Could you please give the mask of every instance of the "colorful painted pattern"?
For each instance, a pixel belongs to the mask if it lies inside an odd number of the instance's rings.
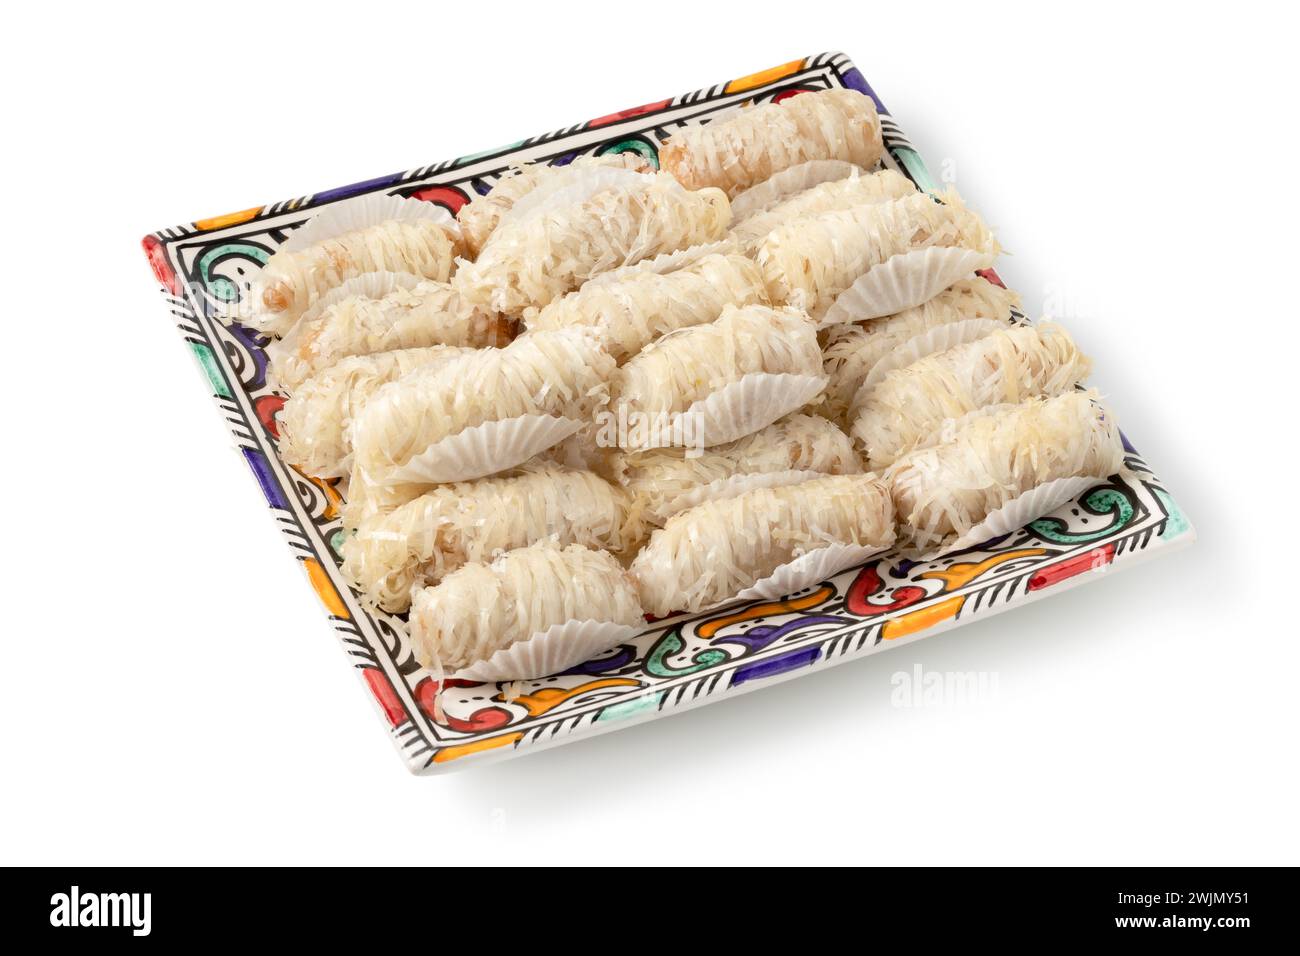
[[[319,207],[369,191],[413,197],[456,211],[473,195],[485,193],[509,165],[527,160],[564,164],[585,153],[635,151],[656,163],[658,144],[682,126],[712,119],[751,101],[767,101],[834,86],[853,88],[876,100],[888,151],[886,162],[924,187],[932,184],[924,164],[854,65],[842,54],[829,53],[799,60],[699,91],[611,114],[508,146],[290,201],[201,220],[144,237],[144,249],[170,308],[288,542],[412,770],[428,772],[518,753],[698,705],[896,645],[1095,577],[1117,564],[1193,539],[1191,525],[1131,446],[1124,473],[1017,533],[924,565],[886,557],[783,600],[732,606],[701,617],[660,620],[652,631],[570,671],[541,680],[498,686],[448,680],[442,692],[419,666],[395,620],[366,610],[339,575],[339,495],[333,483],[304,476],[279,460],[274,416],[284,399],[267,387],[263,341],[227,317],[272,251]]]

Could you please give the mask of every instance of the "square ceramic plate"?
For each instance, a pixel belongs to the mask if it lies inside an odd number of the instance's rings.
[[[889,555],[778,602],[736,605],[700,616],[668,619],[640,637],[586,664],[542,680],[517,683],[508,699],[501,686],[449,681],[440,720],[434,718],[435,683],[418,664],[394,619],[367,611],[339,575],[340,497],[333,483],[310,478],[285,465],[278,456],[274,417],[284,400],[266,385],[266,359],[257,335],[225,318],[251,278],[284,239],[321,207],[368,192],[414,197],[457,211],[470,196],[486,192],[503,170],[522,161],[568,162],[577,154],[634,151],[654,161],[658,144],[679,127],[726,116],[748,101],[773,101],[804,91],[846,86],[873,97],[881,115],[888,165],[904,172],[923,189],[934,185],[922,161],[859,72],[843,54],[825,53],[697,91],[607,115],[506,146],[325,192],[160,231],[142,241],[169,308],[269,506],[409,767],[419,774],[469,766],[549,747],[709,703],[864,656],[1051,594],[1193,541],[1191,526],[1138,453],[1126,445],[1128,470],[1020,531],[930,563],[914,563]]]

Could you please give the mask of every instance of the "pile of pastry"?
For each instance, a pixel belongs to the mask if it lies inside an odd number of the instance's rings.
[[[896,546],[927,557],[970,547],[1048,512],[1122,466],[1119,431],[1082,383],[1090,364],[1062,327],[1019,323],[1015,294],[980,276],[1000,250],[988,227],[951,190],[931,195],[882,163],[880,123],[871,99],[852,90],[808,92],[675,133],[661,148],[659,170],[630,153],[515,168],[453,218],[427,202],[373,196],[321,213],[290,236],[253,283],[246,323],[268,335],[273,381],[289,396],[278,418],[281,456],[309,476],[346,480],[344,572],[367,601],[389,612],[407,612],[417,658],[440,673],[482,680],[539,677],[594,657],[645,628],[647,619],[794,593]]]

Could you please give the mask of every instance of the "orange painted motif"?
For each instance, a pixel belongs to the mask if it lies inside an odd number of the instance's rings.
[[[343,500],[336,486],[342,480],[338,478],[324,479],[306,474],[295,466],[294,470],[306,480],[316,486],[322,493],[326,500],[326,505],[323,511],[323,517],[327,519],[338,517]]]
[[[1006,552],[994,555],[978,563],[957,563],[946,569],[928,571],[919,576],[924,579],[944,580],[947,590],[955,590],[969,583],[987,571],[1003,563],[1023,558],[1036,557],[1046,554],[1045,548],[1032,548]]]
[[[727,94],[742,92],[769,84],[798,72],[804,65],[804,59],[798,59],[778,66],[734,80],[728,83],[724,89]]]
[[[476,753],[516,744],[523,736],[523,732],[515,732],[507,734],[500,735],[469,743],[447,747],[438,751],[433,758],[434,763],[443,763]]]
[[[255,218],[262,210],[262,205],[237,212],[195,221],[193,226],[200,231],[208,231],[240,224]]]
[[[546,687],[530,694],[517,697],[508,702],[520,705],[526,708],[530,716],[536,717],[576,697],[599,690],[614,687],[640,687],[642,682],[629,678],[606,678],[593,681],[571,688]],[[504,695],[497,695],[496,700],[506,700]]]
[[[830,587],[823,587],[804,597],[780,601],[763,603],[709,621],[697,627],[695,632],[702,638],[711,639],[719,630],[732,624],[776,614],[802,611],[815,606],[830,598],[835,591]]]
[[[907,613],[898,618],[886,622],[882,629],[882,637],[886,640],[897,639],[917,632],[956,616],[964,603],[965,597],[960,595],[948,599],[931,606]]]
[[[311,558],[303,560],[310,582],[331,615],[339,618],[350,619],[350,614],[339,593],[334,586],[325,570],[317,560]]]

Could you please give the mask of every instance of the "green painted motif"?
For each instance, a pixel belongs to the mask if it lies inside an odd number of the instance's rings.
[[[923,191],[929,192],[938,191],[938,184],[934,181],[921,157],[915,151],[905,148],[899,148],[894,151],[895,158]]]
[[[205,344],[191,341],[189,344],[210,383],[215,395],[228,399],[232,398],[231,392],[221,372],[210,347]]]
[[[1114,513],[1114,520],[1109,524],[1093,531],[1073,533],[1068,531],[1066,522],[1056,518],[1042,518],[1030,523],[1029,528],[1037,535],[1051,541],[1066,544],[1084,543],[1106,537],[1121,529],[1131,521],[1135,512],[1128,496],[1114,489],[1104,488],[1089,493],[1083,501],[1089,510],[1101,513]]]
[[[209,250],[199,259],[197,266],[200,278],[210,295],[222,303],[237,302],[240,298],[239,286],[227,277],[212,274],[212,270],[216,264],[230,257],[241,257],[257,263],[259,267],[265,264],[269,256],[268,251],[259,246],[245,243],[227,243]]]
[[[329,545],[334,555],[340,560],[342,560],[342,547],[349,535],[347,529],[339,528],[329,537]]]
[[[662,690],[657,692],[638,696],[630,700],[611,705],[603,709],[595,719],[599,722],[624,719],[648,710],[654,710],[667,692]]]
[[[1164,528],[1160,534],[1161,540],[1169,540],[1180,536],[1190,530],[1190,525],[1181,510],[1167,492],[1159,488],[1151,488],[1160,501],[1168,516]]]
[[[656,169],[660,168],[657,150],[653,144],[643,138],[632,138],[604,147],[599,151],[597,155],[620,154],[631,152],[638,154]]]
[[[679,631],[675,629],[664,634],[651,650],[646,660],[645,668],[648,673],[656,677],[669,677],[690,674],[727,661],[729,657],[725,651],[714,649],[703,650],[694,656],[690,665],[678,669],[666,663],[668,658],[682,651],[685,645]]]
[[[520,140],[513,143],[496,148],[482,151],[457,158],[452,165],[457,166],[464,165],[479,159],[496,154],[519,148],[527,141]]]

